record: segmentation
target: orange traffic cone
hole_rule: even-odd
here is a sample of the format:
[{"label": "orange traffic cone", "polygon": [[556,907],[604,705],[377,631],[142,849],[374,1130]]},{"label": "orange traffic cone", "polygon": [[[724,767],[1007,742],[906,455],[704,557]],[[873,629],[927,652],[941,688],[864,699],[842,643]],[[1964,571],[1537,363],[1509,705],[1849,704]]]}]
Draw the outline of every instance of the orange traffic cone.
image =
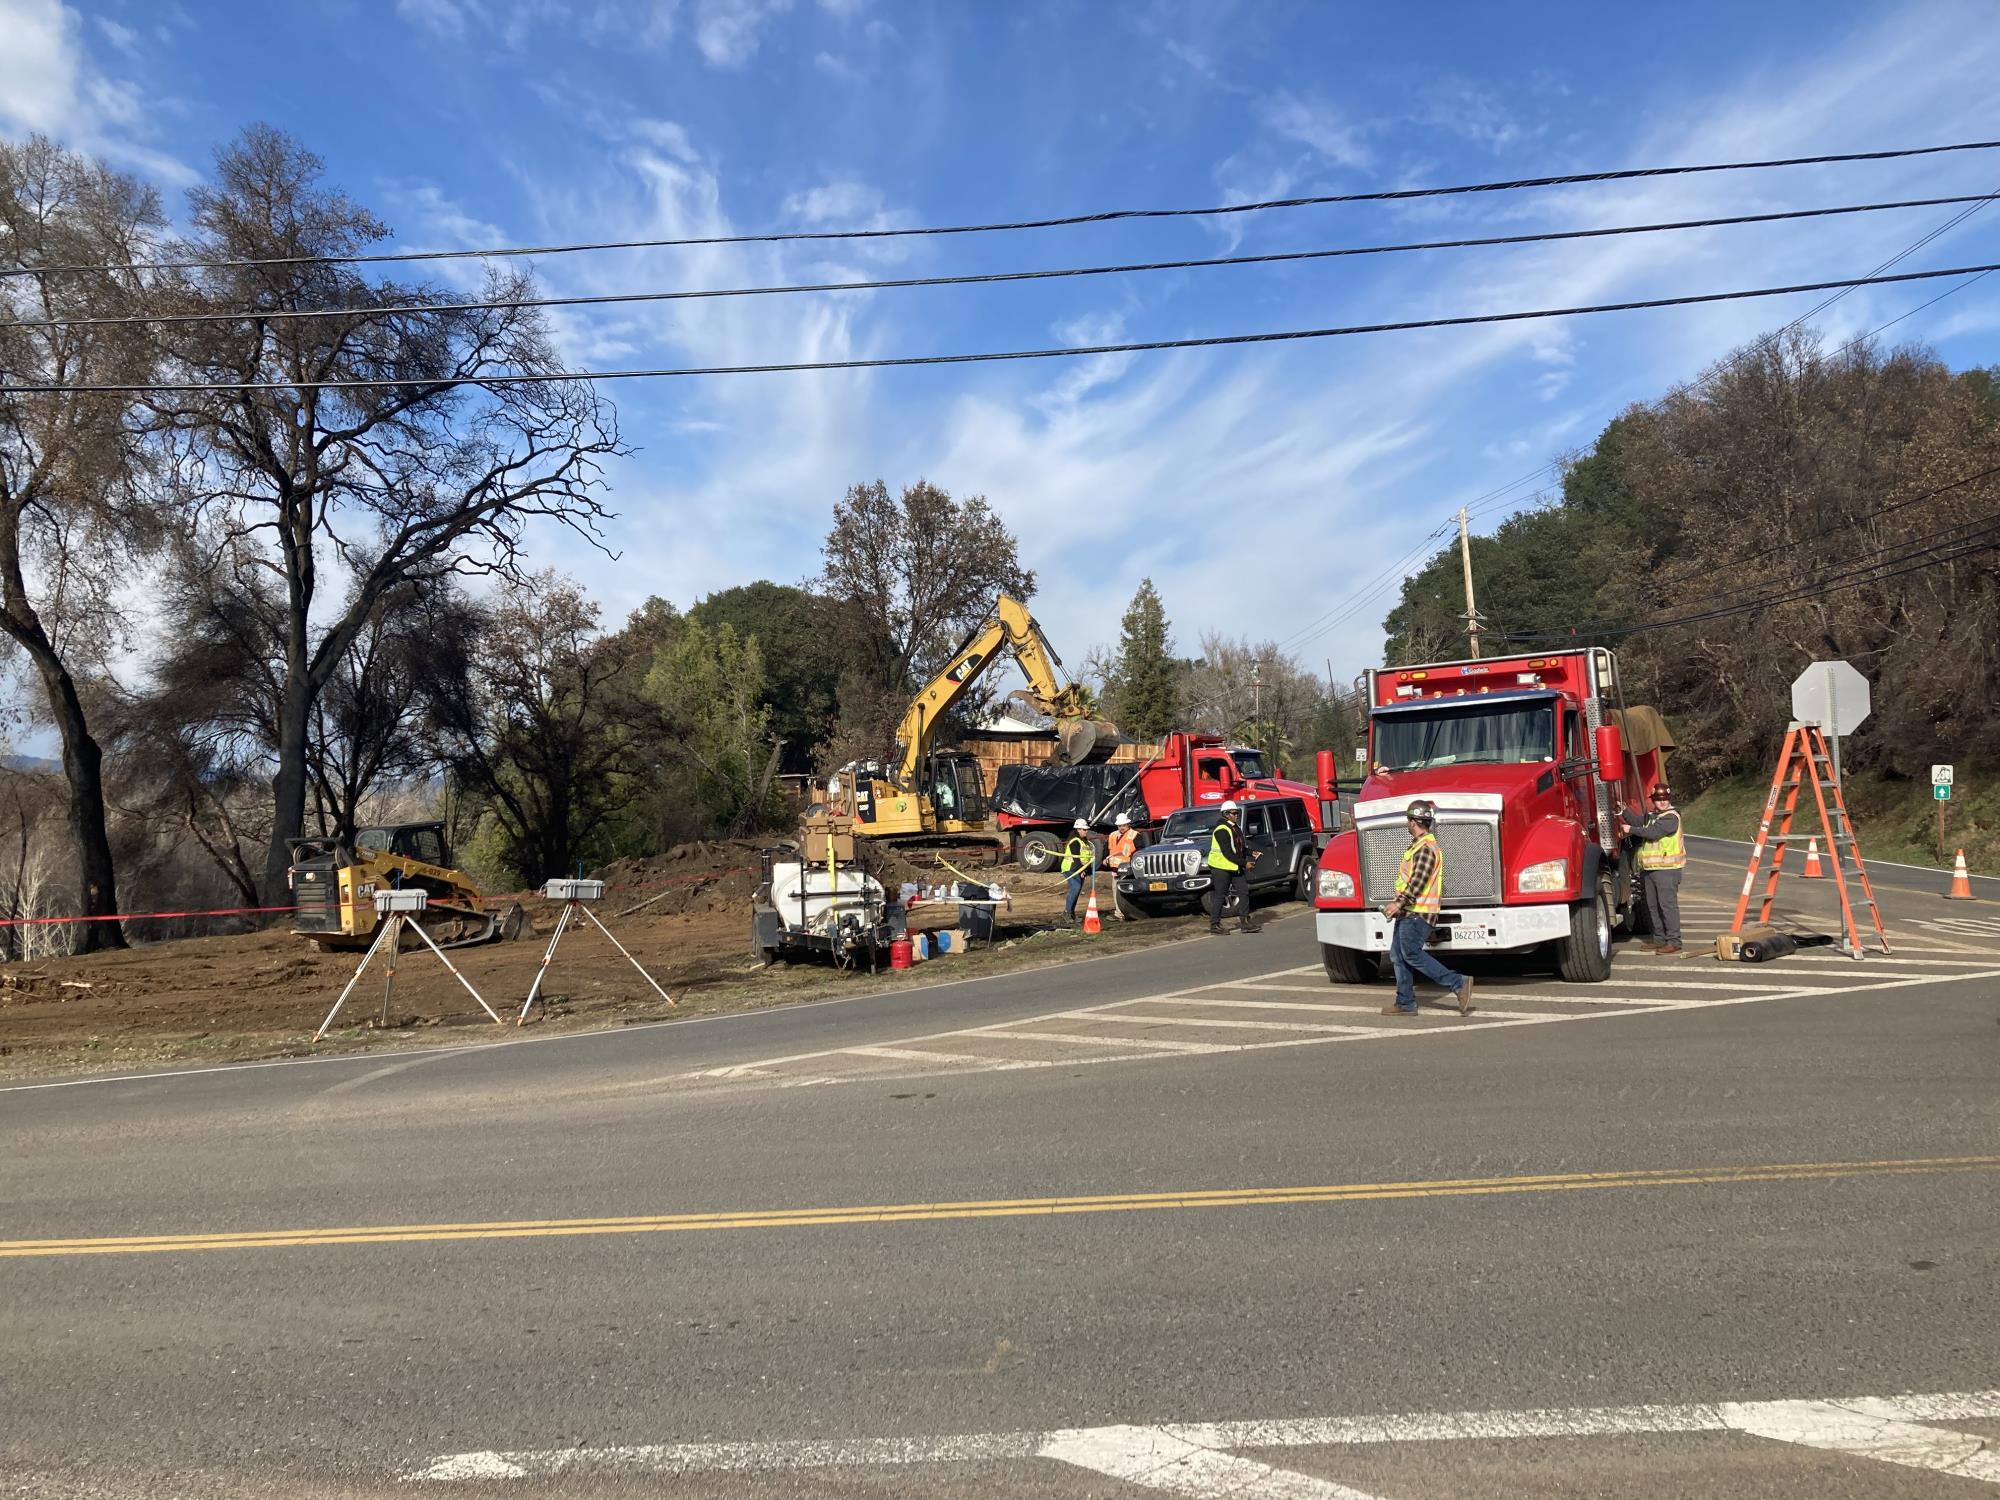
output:
[{"label": "orange traffic cone", "polygon": [[1815,838],[1809,839],[1809,846],[1802,875],[1802,879],[1825,878],[1823,869]]},{"label": "orange traffic cone", "polygon": [[1099,934],[1102,930],[1102,924],[1096,892],[1093,885],[1086,907],[1083,924],[1083,931],[1087,934]]},{"label": "orange traffic cone", "polygon": [[1969,900],[1975,899],[1969,884],[1969,876],[1962,847],[1957,852],[1951,886],[1946,895],[1946,899]]}]

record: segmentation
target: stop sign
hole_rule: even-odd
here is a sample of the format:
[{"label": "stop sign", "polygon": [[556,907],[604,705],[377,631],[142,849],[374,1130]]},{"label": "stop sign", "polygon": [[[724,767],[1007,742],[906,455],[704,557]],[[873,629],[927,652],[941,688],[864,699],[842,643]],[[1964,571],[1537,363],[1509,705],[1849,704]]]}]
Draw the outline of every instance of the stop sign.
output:
[{"label": "stop sign", "polygon": [[1792,714],[1796,721],[1818,723],[1826,733],[1836,736],[1848,736],[1865,721],[1870,711],[1870,690],[1866,678],[1845,660],[1814,661],[1794,680],[1791,690]]}]

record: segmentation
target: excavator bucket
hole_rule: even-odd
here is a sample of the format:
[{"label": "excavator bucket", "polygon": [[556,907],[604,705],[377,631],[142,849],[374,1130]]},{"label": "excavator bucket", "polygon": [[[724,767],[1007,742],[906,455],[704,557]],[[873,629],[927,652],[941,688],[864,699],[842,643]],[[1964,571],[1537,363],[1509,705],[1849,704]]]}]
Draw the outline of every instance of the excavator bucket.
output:
[{"label": "excavator bucket", "polygon": [[1085,718],[1062,719],[1055,724],[1058,763],[1067,766],[1101,762],[1108,759],[1122,739],[1115,727],[1103,721]]}]

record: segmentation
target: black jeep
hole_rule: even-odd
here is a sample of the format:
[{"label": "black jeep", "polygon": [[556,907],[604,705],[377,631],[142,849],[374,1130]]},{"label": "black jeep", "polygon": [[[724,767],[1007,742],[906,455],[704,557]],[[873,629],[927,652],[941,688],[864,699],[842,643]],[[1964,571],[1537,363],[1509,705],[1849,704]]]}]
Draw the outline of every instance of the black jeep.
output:
[{"label": "black jeep", "polygon": [[[1223,814],[1214,806],[1178,810],[1166,819],[1157,841],[1138,851],[1128,868],[1120,872],[1114,889],[1117,907],[1122,916],[1136,919],[1173,909],[1197,906],[1206,901],[1212,880],[1206,862],[1212,831]],[[1251,897],[1274,892],[1310,902],[1314,896],[1318,851],[1316,837],[1305,802],[1294,797],[1245,802],[1242,809],[1242,829]]]}]

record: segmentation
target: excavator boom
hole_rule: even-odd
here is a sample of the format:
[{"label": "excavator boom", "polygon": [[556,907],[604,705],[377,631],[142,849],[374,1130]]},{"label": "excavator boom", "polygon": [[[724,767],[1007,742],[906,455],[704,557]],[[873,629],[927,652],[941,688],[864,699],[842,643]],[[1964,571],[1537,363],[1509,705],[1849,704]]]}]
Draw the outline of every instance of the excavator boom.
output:
[{"label": "excavator boom", "polygon": [[1082,688],[1067,681],[1061,663],[1035,620],[1020,601],[1002,594],[991,617],[968,637],[943,669],[910,703],[897,730],[898,759],[896,770],[902,785],[914,786],[941,719],[976,684],[1004,648],[1012,654],[1030,683],[1026,694],[1038,709],[1056,721],[1060,755],[1067,764],[1088,757],[1106,727],[1089,720]]}]

